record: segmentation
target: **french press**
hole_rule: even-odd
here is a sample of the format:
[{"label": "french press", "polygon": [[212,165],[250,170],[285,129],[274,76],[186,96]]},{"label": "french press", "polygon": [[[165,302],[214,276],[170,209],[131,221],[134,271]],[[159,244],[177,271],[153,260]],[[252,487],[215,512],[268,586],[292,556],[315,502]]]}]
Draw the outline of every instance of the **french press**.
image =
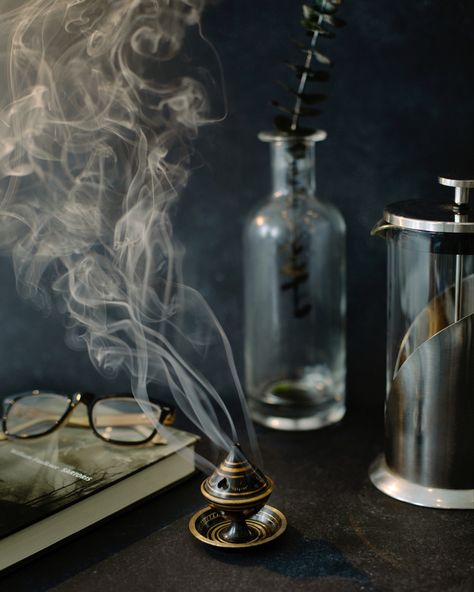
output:
[{"label": "french press", "polygon": [[439,183],[454,189],[454,199],[402,201],[389,205],[372,233],[386,237],[388,253],[387,389],[385,412],[385,453],[374,462],[370,469],[370,478],[377,488],[396,499],[422,506],[445,508],[474,508],[474,203],[469,203],[469,190],[474,187],[474,181],[439,177]]}]

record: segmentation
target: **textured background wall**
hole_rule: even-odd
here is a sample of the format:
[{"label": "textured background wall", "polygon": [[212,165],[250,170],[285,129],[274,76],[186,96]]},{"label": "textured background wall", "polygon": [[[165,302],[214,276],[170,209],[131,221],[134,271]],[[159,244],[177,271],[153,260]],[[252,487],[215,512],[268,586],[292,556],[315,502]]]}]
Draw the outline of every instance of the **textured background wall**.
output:
[{"label": "textured background wall", "polygon": [[[350,406],[381,409],[384,393],[385,311],[385,251],[383,242],[369,237],[370,227],[379,219],[384,204],[399,199],[434,196],[444,191],[435,184],[438,173],[474,170],[474,4],[467,0],[426,0],[415,2],[346,0],[340,15],[349,23],[334,40],[325,41],[326,51],[335,61],[332,82],[323,86],[329,97],[318,125],[328,131],[329,139],[318,147],[318,191],[321,198],[335,202],[344,214],[348,225],[348,391]],[[228,114],[224,121],[203,129],[196,145],[195,170],[176,213],[176,234],[186,247],[185,271],[187,282],[204,293],[230,337],[240,370],[242,366],[242,302],[241,235],[245,215],[269,190],[268,147],[257,142],[257,131],[271,127],[273,112],[269,100],[281,94],[274,81],[292,76],[282,63],[300,57],[288,40],[300,35],[300,4],[292,0],[225,0],[207,9],[202,29],[219,54],[224,80],[223,86],[216,56],[202,40],[193,47],[194,57],[210,72],[215,82],[210,88],[215,116],[223,113],[223,88],[226,94]],[[35,386],[70,390],[78,387],[99,390],[127,389],[127,378],[121,375],[111,382],[94,371],[85,352],[70,351],[65,344],[61,317],[54,313],[47,317],[16,295],[13,272],[7,257],[0,259],[0,395]],[[209,358],[203,371],[219,380],[220,369]],[[224,394],[227,386],[220,381]]]}]

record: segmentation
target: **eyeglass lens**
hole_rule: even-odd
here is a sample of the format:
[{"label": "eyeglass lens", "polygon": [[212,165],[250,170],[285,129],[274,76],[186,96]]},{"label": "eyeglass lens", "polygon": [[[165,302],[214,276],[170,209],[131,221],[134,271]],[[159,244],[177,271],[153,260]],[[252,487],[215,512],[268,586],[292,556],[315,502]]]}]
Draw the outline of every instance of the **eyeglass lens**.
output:
[{"label": "eyeglass lens", "polygon": [[134,399],[118,398],[108,398],[99,401],[93,406],[92,415],[92,420],[94,428],[101,437],[109,441],[137,443],[145,441],[151,437],[156,425],[159,421],[162,412],[160,407],[151,403],[142,403],[140,406]]},{"label": "eyeglass lens", "polygon": [[39,394],[34,396],[26,396],[19,399],[13,404],[9,410],[6,422],[7,431],[13,436],[24,437],[38,436],[47,432],[51,429],[61,420],[68,409],[71,401],[65,396],[54,394]]}]

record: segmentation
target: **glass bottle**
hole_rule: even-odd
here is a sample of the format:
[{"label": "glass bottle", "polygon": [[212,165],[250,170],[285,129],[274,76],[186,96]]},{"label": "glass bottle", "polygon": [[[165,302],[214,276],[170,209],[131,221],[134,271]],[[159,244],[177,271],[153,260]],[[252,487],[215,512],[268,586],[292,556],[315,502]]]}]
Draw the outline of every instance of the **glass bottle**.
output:
[{"label": "glass bottle", "polygon": [[325,138],[323,131],[306,136],[261,133],[258,138],[270,144],[273,187],[270,199],[253,212],[246,224],[244,234],[245,326],[245,378],[251,416],[258,423],[281,430],[303,430],[319,428],[339,421],[345,412],[345,225],[342,216],[334,206],[320,201],[315,195],[315,142]]}]

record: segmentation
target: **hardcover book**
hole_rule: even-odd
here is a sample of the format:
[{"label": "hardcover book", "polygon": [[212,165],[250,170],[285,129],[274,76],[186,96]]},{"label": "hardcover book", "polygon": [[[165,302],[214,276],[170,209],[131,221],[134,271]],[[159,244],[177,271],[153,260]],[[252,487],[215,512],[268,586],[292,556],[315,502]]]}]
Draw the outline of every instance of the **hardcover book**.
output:
[{"label": "hardcover book", "polygon": [[194,473],[194,448],[197,436],[168,427],[172,435],[167,444],[139,446],[118,446],[101,441],[90,431],[65,426],[49,436],[40,439],[0,441],[0,571],[11,566],[151,495]]}]

